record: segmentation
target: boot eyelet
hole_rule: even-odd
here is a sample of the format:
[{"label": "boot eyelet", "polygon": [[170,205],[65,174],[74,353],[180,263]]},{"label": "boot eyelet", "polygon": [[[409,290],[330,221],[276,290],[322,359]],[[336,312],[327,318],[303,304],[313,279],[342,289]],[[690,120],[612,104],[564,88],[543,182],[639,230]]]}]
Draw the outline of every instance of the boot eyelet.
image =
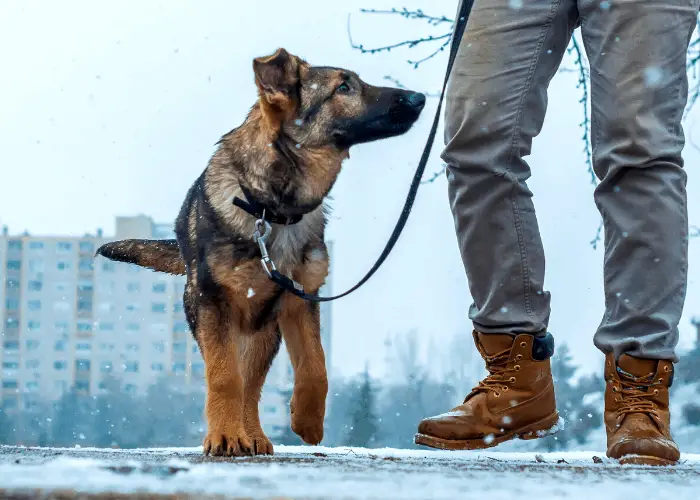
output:
[{"label": "boot eyelet", "polygon": [[659,390],[657,389],[655,389],[653,393],[655,395],[659,395]]},{"label": "boot eyelet", "polygon": [[507,392],[509,389],[509,387],[507,386],[503,386],[502,389],[503,392]]},{"label": "boot eyelet", "polygon": [[500,393],[499,392],[495,392],[494,395],[497,399],[498,398],[500,397]]},{"label": "boot eyelet", "polygon": [[516,378],[514,377],[510,377],[509,381],[512,383],[516,382]]},{"label": "boot eyelet", "polygon": [[663,378],[659,378],[659,382],[662,383],[663,383],[664,379]]},{"label": "boot eyelet", "polygon": [[514,368],[516,371],[519,371],[521,367],[519,366],[521,365],[515,365]]},{"label": "boot eyelet", "polygon": [[521,360],[523,357],[523,355],[522,354],[518,354],[515,359],[517,360]]},{"label": "boot eyelet", "polygon": [[526,347],[527,346],[526,341],[525,343],[524,341],[520,343],[521,348],[522,347]]},{"label": "boot eyelet", "polygon": [[668,366],[664,366],[664,372],[668,372],[669,371],[669,367]]},{"label": "boot eyelet", "polygon": [[612,390],[612,392],[616,392],[614,393],[618,392],[616,387],[613,387]]}]

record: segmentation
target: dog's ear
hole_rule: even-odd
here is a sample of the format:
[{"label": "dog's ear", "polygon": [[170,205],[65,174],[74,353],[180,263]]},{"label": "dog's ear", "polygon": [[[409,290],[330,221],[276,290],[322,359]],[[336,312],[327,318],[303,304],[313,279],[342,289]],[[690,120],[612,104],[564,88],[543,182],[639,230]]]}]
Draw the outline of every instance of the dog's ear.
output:
[{"label": "dog's ear", "polygon": [[259,92],[262,111],[271,126],[279,128],[282,122],[290,118],[298,106],[298,88],[300,77],[300,69],[303,63],[299,58],[288,53],[284,48],[280,48],[273,55],[254,59],[253,68],[257,87]]}]

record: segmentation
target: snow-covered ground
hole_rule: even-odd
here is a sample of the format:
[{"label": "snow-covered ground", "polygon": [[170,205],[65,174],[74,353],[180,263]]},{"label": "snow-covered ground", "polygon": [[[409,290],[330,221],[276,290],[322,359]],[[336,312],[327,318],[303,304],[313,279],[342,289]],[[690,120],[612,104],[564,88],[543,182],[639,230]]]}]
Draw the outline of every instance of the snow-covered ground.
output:
[{"label": "snow-covered ground", "polygon": [[182,498],[207,498],[210,494],[232,498],[447,499],[484,499],[493,500],[535,497],[539,500],[552,498],[589,499],[595,494],[608,498],[649,498],[696,499],[700,481],[700,455],[684,455],[681,464],[670,469],[620,465],[605,458],[603,453],[583,452],[543,454],[492,452],[446,452],[422,450],[365,449],[277,446],[275,457],[263,457],[232,459],[204,459],[199,448],[120,450],[86,449],[51,449],[0,447],[0,498],[8,497],[8,493],[42,489],[42,494],[12,498],[44,498],[48,490],[68,490],[87,493],[141,493],[180,494]]}]

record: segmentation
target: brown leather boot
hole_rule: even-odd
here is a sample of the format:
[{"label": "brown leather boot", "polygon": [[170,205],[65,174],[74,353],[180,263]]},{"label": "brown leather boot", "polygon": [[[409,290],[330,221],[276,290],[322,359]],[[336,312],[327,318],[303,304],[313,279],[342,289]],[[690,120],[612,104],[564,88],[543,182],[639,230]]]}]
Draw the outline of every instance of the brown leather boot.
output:
[{"label": "brown leather boot", "polygon": [[680,452],[670,434],[669,388],[672,382],[674,370],[673,362],[635,358],[623,353],[616,364],[612,353],[606,356],[605,376],[606,380],[605,405],[605,420],[608,447],[607,457],[618,459],[622,463],[649,465],[673,465],[680,459]]},{"label": "brown leather boot", "polygon": [[555,432],[559,418],[556,408],[554,391],[549,359],[554,352],[554,342],[551,334],[541,338],[530,335],[484,334],[474,332],[474,338],[478,349],[485,361],[490,374],[474,388],[461,405],[446,413],[422,420],[415,438],[416,443],[435,448],[453,450],[464,450],[489,448],[511,439],[535,439]]}]

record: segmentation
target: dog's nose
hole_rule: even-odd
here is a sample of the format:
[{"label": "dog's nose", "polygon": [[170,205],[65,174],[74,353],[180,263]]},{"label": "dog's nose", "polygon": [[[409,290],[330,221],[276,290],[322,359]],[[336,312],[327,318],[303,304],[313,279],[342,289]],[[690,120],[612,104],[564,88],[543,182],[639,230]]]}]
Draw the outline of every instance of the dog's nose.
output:
[{"label": "dog's nose", "polygon": [[406,99],[408,103],[412,106],[416,108],[421,108],[425,105],[426,99],[425,95],[421,93],[417,92],[413,92],[408,94]]}]

